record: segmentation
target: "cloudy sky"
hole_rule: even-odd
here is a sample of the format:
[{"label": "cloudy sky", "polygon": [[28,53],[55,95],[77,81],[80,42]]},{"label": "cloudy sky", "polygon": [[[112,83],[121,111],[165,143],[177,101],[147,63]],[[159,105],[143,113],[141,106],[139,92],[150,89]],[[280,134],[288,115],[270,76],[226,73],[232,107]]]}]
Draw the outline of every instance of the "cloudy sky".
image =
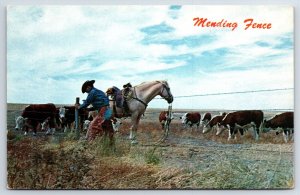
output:
[{"label": "cloudy sky", "polygon": [[[96,79],[95,87],[104,91],[113,85],[121,88],[124,83],[131,82],[134,86],[144,81],[159,80],[167,80],[175,97],[173,108],[218,109],[294,109],[294,75],[294,33],[293,8],[286,6],[199,6],[193,5],[185,6],[164,6],[9,6],[7,12],[7,103],[42,103],[71,104],[75,102],[75,98],[86,99],[86,94],[81,94],[81,85],[86,80]],[[194,26],[193,18],[205,18],[209,21],[218,22],[237,23],[237,28]],[[244,19],[252,18],[254,22],[272,24],[270,29],[245,28]],[[160,108],[167,108],[167,102],[161,99],[154,99],[149,106]],[[274,89],[285,89],[276,91],[251,93],[223,94],[221,93],[264,90]],[[202,95],[194,97],[180,97],[192,95]],[[220,94],[222,95],[206,95],[204,94]]]}]

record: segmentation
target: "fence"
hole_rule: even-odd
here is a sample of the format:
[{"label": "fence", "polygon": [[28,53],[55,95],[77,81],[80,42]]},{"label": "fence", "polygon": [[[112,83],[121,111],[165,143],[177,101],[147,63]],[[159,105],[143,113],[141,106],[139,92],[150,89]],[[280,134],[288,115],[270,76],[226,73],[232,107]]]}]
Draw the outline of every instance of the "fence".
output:
[{"label": "fence", "polygon": [[[238,94],[257,93],[263,93],[279,91],[287,91],[294,90],[294,88],[278,88],[276,89],[270,89],[252,90],[244,91],[224,92],[214,93],[198,94],[186,95],[178,96],[174,96],[174,99],[192,98],[196,97],[213,96],[218,96],[227,95]],[[7,107],[8,112],[9,110],[20,111],[24,109],[28,104],[19,104],[9,103],[8,102]],[[281,108],[273,109],[275,108],[271,108],[267,109],[263,109],[266,111],[291,111],[295,109],[287,108]],[[75,104],[54,104],[58,107],[65,106],[71,106]],[[158,97],[155,98],[155,100],[163,99],[164,98]],[[228,111],[233,111],[235,110],[225,109]],[[181,109],[182,111],[187,109]],[[146,113],[150,113],[148,112],[146,111]]]},{"label": "fence", "polygon": [[[174,96],[174,99],[189,98],[208,96],[218,96],[236,94],[257,93],[265,93],[277,91],[285,91],[294,90],[294,88],[281,88],[279,89],[270,89],[256,90],[242,91],[228,92],[212,93],[202,94],[198,94],[179,96]],[[7,103],[7,125],[12,127],[14,125],[15,117],[21,115],[22,110],[29,104],[21,104]],[[151,117],[152,119],[151,115],[156,117],[163,109],[159,109],[147,108],[145,115]],[[220,112],[221,111],[228,112],[232,111],[236,111],[237,110],[223,109],[225,110],[209,109],[211,110],[205,109],[200,109],[202,110],[197,109],[197,111],[203,112],[208,111],[212,113],[212,114],[216,114]],[[293,111],[294,109],[287,108],[283,108],[279,109],[270,108],[268,109],[263,109],[264,112],[272,112],[270,113],[276,112],[289,111]],[[193,109],[173,109],[173,112],[179,115],[184,112],[193,111]],[[57,107],[75,105],[73,104],[56,104]],[[154,99],[163,99],[159,97]]]}]

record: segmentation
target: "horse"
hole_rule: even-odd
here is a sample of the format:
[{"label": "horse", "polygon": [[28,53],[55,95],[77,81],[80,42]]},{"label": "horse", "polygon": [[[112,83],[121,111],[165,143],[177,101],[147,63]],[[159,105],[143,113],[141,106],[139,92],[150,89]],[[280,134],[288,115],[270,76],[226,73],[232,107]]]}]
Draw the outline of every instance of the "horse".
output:
[{"label": "horse", "polygon": [[[149,102],[158,95],[159,95],[164,99],[170,104],[173,102],[173,96],[167,81],[152,81],[148,82],[144,82],[131,88],[130,87],[131,93],[131,97],[126,100],[127,102],[128,108],[131,115],[131,123],[130,134],[129,139],[131,140],[131,144],[138,144],[137,138],[137,130],[139,122],[148,105]],[[119,107],[116,107],[113,109],[113,103],[110,102],[110,106],[114,112],[114,116],[120,118],[125,117],[123,114],[123,109]]]}]

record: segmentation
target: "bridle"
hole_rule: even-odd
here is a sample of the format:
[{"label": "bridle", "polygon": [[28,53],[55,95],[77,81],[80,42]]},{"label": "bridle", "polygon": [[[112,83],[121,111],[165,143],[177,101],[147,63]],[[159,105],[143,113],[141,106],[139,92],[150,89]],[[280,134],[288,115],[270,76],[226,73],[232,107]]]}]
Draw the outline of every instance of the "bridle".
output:
[{"label": "bridle", "polygon": [[174,99],[173,98],[173,97],[170,90],[170,87],[169,87],[165,84],[161,82],[160,82],[163,86],[161,93],[162,95],[165,89],[166,90],[168,95],[168,97],[163,97],[167,100],[170,98]]},{"label": "bridle", "polygon": [[[167,100],[171,98],[173,98],[173,97],[170,91],[170,87],[169,87],[165,84],[161,82],[158,81],[159,84],[160,82],[163,86],[162,90],[161,91],[161,95],[163,94],[164,90],[166,90],[168,95],[168,97],[163,97]],[[137,97],[136,91],[136,87],[133,87],[134,95],[136,97],[131,98],[136,100],[138,101],[144,105],[146,109],[147,107],[149,105],[142,100]]]}]

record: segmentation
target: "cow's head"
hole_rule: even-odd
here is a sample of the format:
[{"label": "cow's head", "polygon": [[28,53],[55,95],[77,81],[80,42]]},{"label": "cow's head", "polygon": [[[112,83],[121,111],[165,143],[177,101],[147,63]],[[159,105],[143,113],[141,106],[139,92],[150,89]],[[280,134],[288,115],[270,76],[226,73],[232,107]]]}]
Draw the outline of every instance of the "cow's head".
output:
[{"label": "cow's head", "polygon": [[26,119],[21,116],[17,116],[19,117],[15,118],[16,126],[15,125],[15,130],[23,130],[25,126],[25,121]]},{"label": "cow's head", "polygon": [[212,126],[211,128],[210,124],[204,124],[203,131],[201,132],[206,133],[207,133],[212,130]]},{"label": "cow's head", "polygon": [[210,120],[207,119],[203,119],[201,123],[203,126],[204,127],[208,124]]},{"label": "cow's head", "polygon": [[83,130],[86,131],[87,131],[91,122],[90,120],[85,120],[83,124]]},{"label": "cow's head", "polygon": [[111,119],[111,120],[114,132],[118,132],[119,130],[119,128],[122,123],[120,119],[115,118]]},{"label": "cow's head", "polygon": [[182,124],[186,124],[187,123],[188,113],[186,113],[181,117],[180,117]]},{"label": "cow's head", "polygon": [[66,113],[66,108],[62,107],[61,107],[59,109],[59,119],[61,124],[64,125],[65,123],[65,119],[66,121],[65,117]]},{"label": "cow's head", "polygon": [[59,116],[60,118],[64,118],[65,117],[66,109],[67,108],[61,107],[59,109]]},{"label": "cow's head", "polygon": [[265,133],[269,132],[271,130],[270,125],[271,127],[271,124],[270,120],[268,120],[264,119],[263,121],[262,128],[262,132]]}]

